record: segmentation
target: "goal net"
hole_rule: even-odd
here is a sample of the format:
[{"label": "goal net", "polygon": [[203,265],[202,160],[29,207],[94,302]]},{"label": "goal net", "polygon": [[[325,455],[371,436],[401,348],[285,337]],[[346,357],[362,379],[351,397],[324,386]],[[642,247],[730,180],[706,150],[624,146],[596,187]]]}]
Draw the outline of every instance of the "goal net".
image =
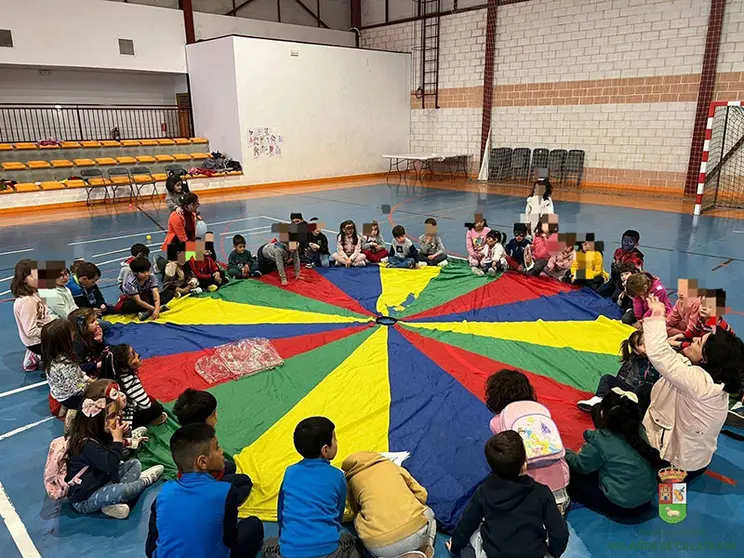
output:
[{"label": "goal net", "polygon": [[708,120],[695,208],[695,214],[716,208],[744,209],[744,109],[741,101],[712,103]]}]

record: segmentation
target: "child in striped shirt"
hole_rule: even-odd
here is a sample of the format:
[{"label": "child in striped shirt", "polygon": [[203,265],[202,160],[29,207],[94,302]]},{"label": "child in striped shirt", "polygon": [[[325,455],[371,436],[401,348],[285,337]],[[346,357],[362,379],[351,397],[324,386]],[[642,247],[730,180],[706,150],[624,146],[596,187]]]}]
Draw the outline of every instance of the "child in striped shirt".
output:
[{"label": "child in striped shirt", "polygon": [[136,428],[142,426],[163,424],[167,419],[167,415],[164,411],[162,405],[149,397],[142,385],[137,371],[141,365],[140,355],[130,345],[122,344],[109,347],[103,356],[104,368],[105,372],[103,377],[112,378],[116,380],[128,400],[126,406],[123,410],[123,420]]}]

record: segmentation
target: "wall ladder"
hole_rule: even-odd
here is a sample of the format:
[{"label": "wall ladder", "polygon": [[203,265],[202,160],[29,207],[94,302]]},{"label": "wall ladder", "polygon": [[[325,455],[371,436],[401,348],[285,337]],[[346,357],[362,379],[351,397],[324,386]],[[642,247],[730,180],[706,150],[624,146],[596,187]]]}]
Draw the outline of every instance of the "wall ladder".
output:
[{"label": "wall ladder", "polygon": [[[422,108],[427,108],[427,98],[432,99],[434,108],[439,109],[438,97],[439,89],[439,51],[441,0],[419,0],[418,8],[422,26],[421,45],[421,81],[420,85]],[[431,107],[431,101],[428,106]]]}]

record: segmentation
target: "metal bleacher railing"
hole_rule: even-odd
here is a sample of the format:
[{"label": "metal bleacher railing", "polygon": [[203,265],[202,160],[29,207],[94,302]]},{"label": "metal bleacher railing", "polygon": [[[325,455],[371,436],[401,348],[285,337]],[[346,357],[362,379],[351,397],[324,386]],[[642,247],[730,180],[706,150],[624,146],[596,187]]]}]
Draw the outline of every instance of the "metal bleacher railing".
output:
[{"label": "metal bleacher railing", "polygon": [[193,123],[191,111],[174,105],[90,105],[82,104],[72,105],[50,104],[0,104],[0,143],[29,142],[37,142],[45,140],[68,141],[100,140],[109,139],[151,139],[185,137],[193,137]]}]

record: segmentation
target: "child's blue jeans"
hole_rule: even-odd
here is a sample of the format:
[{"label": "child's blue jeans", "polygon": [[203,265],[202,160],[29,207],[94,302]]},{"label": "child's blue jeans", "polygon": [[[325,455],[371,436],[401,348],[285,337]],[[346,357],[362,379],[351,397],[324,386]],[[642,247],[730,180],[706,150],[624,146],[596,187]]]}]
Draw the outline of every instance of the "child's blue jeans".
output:
[{"label": "child's blue jeans", "polygon": [[330,254],[321,254],[313,250],[311,259],[315,266],[319,266],[327,269],[330,265]]},{"label": "child's blue jeans", "polygon": [[142,470],[140,462],[136,459],[130,459],[119,464],[119,471],[120,483],[108,483],[94,492],[88,499],[81,502],[72,503],[73,508],[80,513],[87,514],[96,512],[107,506],[116,504],[125,503],[132,500],[142,492],[146,487],[144,481],[139,478]]},{"label": "child's blue jeans", "polygon": [[414,258],[409,257],[405,258],[398,256],[394,254],[390,254],[388,258],[388,263],[389,267],[398,268],[410,268],[415,262]]}]

